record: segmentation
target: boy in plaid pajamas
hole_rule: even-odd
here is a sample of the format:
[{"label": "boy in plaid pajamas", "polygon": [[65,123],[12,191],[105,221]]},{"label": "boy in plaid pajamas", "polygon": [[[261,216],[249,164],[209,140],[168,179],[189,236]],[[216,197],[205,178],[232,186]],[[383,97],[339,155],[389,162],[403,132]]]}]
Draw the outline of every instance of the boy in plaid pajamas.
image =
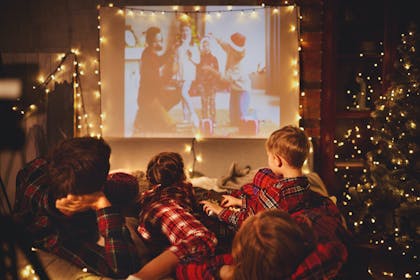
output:
[{"label": "boy in plaid pajamas", "polygon": [[[205,201],[201,202],[206,212],[217,216],[219,220],[239,228],[244,220],[248,217],[269,209],[277,208],[290,214],[295,221],[309,227],[314,233],[316,242],[314,250],[303,260],[290,277],[292,279],[329,279],[337,275],[342,266],[346,262],[348,253],[344,241],[348,239],[348,234],[342,222],[342,216],[335,204],[329,198],[310,190],[308,179],[302,172],[302,166],[309,153],[309,142],[304,132],[295,126],[285,126],[271,134],[266,143],[269,169],[262,169],[256,174],[253,185],[243,187],[240,198],[229,196],[225,196],[220,205]],[[224,257],[219,256],[219,260],[200,265],[180,266],[177,271],[180,277],[199,270],[212,271],[218,275],[219,269],[225,264],[236,265]],[[236,211],[229,208],[231,206],[240,206],[240,210]]]}]

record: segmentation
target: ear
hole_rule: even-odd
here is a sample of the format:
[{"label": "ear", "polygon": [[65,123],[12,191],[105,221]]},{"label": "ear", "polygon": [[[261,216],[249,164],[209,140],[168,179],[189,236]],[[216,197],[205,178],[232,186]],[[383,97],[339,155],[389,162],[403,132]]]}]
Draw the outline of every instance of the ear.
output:
[{"label": "ear", "polygon": [[281,167],[284,163],[284,159],[280,156],[276,155],[274,157],[275,162],[277,166],[277,167]]}]

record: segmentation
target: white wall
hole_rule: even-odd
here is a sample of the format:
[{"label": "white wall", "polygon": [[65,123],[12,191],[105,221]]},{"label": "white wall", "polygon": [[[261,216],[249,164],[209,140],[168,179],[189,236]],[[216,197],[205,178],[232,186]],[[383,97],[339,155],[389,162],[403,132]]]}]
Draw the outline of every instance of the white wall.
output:
[{"label": "white wall", "polygon": [[[199,171],[206,176],[219,178],[227,173],[229,167],[233,161],[237,162],[240,166],[250,165],[252,169],[266,166],[267,158],[264,146],[265,140],[259,139],[205,139],[197,142],[195,145],[196,154],[201,155],[203,160],[195,165],[195,171]],[[178,152],[183,156],[187,170],[192,165],[193,157],[191,153],[185,151],[185,145],[191,145],[192,139],[145,139],[141,138],[133,139],[118,139],[106,139],[112,148],[111,163],[111,169],[145,170],[148,162],[154,154],[164,151],[173,151]]]}]

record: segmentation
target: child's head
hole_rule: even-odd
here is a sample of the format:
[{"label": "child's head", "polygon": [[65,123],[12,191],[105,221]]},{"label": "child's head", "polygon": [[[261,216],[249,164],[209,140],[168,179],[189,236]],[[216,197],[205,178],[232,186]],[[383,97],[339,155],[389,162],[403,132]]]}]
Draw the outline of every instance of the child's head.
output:
[{"label": "child's head", "polygon": [[108,175],[107,179],[103,187],[103,192],[112,205],[120,208],[123,215],[128,216],[137,216],[138,212],[137,207],[137,203],[139,199],[139,183],[136,177],[130,174],[123,172],[116,172]]},{"label": "child's head", "polygon": [[204,37],[200,42],[200,49],[202,53],[206,53],[206,54],[211,52],[211,46],[210,39],[208,37]]},{"label": "child's head", "polygon": [[191,43],[192,37],[192,33],[191,26],[189,22],[182,22],[180,26],[181,34],[181,40],[186,42]]},{"label": "child's head", "polygon": [[294,126],[288,125],[290,126],[285,126],[273,132],[267,140],[265,145],[267,153],[269,153],[274,156],[279,156],[286,160],[289,166],[296,169],[301,169],[304,163],[308,156],[310,147],[308,139],[306,135],[300,128]]},{"label": "child's head", "polygon": [[161,152],[153,157],[148,163],[146,175],[151,184],[155,185],[160,184],[164,186],[170,186],[175,184],[186,180],[186,177],[184,169],[184,163],[182,158],[180,154],[173,152]]},{"label": "child's head", "polygon": [[234,266],[233,279],[285,279],[293,273],[306,256],[313,248],[313,236],[307,228],[304,228],[295,222],[288,213],[277,209],[271,209],[258,213],[257,215],[249,217],[241,227],[234,239],[232,247],[232,254],[234,261]]},{"label": "child's head", "polygon": [[136,177],[130,174],[122,172],[116,172],[108,175],[107,180],[104,185],[103,190],[105,195],[112,205],[118,205],[123,206],[135,202],[138,197],[139,193],[139,183]]}]

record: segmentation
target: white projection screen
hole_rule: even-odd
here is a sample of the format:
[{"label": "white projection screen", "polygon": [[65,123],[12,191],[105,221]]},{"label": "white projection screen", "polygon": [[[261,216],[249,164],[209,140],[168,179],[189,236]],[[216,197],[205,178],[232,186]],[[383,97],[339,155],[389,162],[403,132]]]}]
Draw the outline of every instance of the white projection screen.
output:
[{"label": "white projection screen", "polygon": [[267,138],[272,131],[288,124],[298,124],[299,98],[299,37],[298,6],[271,7],[251,6],[200,6],[198,11],[193,6],[157,6],[128,6],[123,8],[106,7],[100,8],[100,49],[101,109],[103,117],[103,136],[117,138],[145,137],[162,138],[191,138],[198,134],[207,138]]}]

